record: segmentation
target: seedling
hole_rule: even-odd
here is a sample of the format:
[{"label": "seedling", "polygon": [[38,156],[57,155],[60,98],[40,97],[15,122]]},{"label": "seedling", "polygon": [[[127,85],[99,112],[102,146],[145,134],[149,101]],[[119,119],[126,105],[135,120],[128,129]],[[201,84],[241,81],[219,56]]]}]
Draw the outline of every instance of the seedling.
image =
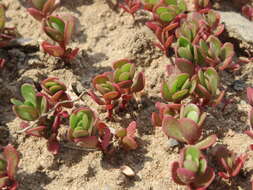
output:
[{"label": "seedling", "polygon": [[152,12],[154,16],[154,20],[156,20],[159,22],[166,24],[173,21],[178,15],[184,13],[186,10],[187,9],[184,0],[166,0],[162,1],[157,5],[153,8]]},{"label": "seedling", "polygon": [[47,113],[52,106],[49,102],[55,102],[47,95],[43,93],[37,93],[32,85],[26,84],[21,85],[21,93],[25,101],[23,102],[15,99],[11,99],[11,102],[14,104],[13,109],[17,116],[25,122],[21,122],[21,127],[24,128],[28,127],[29,123],[26,122],[35,122],[36,126],[30,129],[26,130],[26,134],[38,137],[43,137],[48,140],[47,144],[48,150],[55,154],[57,154],[59,150],[59,143],[57,139],[58,132],[62,119],[68,117],[68,115],[66,111],[61,112],[61,109],[54,110],[54,113],[51,115],[47,115]]},{"label": "seedling", "polygon": [[124,110],[129,100],[132,99],[133,95],[134,94],[139,92],[143,90],[145,86],[145,81],[144,74],[141,72],[136,73],[136,69],[135,65],[128,60],[127,59],[123,59],[113,63],[112,66],[114,71],[113,75],[113,79],[114,83],[120,87],[122,96],[121,107]]},{"label": "seedling", "polygon": [[135,121],[132,121],[127,128],[121,128],[117,130],[116,131],[115,135],[119,140],[119,144],[126,150],[133,150],[137,148],[138,146],[137,142],[135,141],[135,137],[136,129],[137,125]]},{"label": "seedling", "polygon": [[[52,77],[53,78],[48,78],[42,81],[41,84],[42,89],[50,96],[50,103],[54,105],[59,102],[63,101],[70,100],[70,98],[68,94],[66,92],[67,89],[64,83],[60,82],[58,78]],[[71,108],[73,107],[73,103],[64,103],[66,104],[59,105],[67,108]]]},{"label": "seedling", "polygon": [[216,148],[213,153],[217,158],[225,170],[225,172],[220,172],[218,173],[222,178],[227,179],[231,178],[238,175],[242,168],[247,157],[246,154],[243,154],[239,156],[237,156],[237,154],[232,151],[230,151],[224,146],[217,146],[219,147],[214,147]]},{"label": "seedling", "polygon": [[165,27],[162,25],[158,23],[153,21],[148,21],[150,22],[146,22],[146,25],[154,32],[156,36],[159,41],[159,43],[155,42],[154,41],[154,45],[163,51],[165,55],[168,55],[169,49],[171,46],[174,40],[174,34],[175,30],[178,26],[179,24],[178,22],[172,23]]},{"label": "seedling", "polygon": [[67,46],[72,36],[75,29],[75,19],[74,17],[70,15],[61,16],[54,16],[50,15],[45,19],[43,21],[43,28],[44,32],[55,42],[59,44],[58,45],[54,45],[48,42],[44,41],[41,45],[45,52],[51,55],[56,57],[60,57],[62,59],[67,63],[69,63],[69,61],[73,59],[77,56],[79,49],[77,48],[73,50],[71,48],[67,48]]},{"label": "seedling", "polygon": [[199,40],[195,37],[191,36],[192,33],[197,33],[192,30],[187,34],[182,27],[180,35],[183,32],[185,32],[184,34],[188,39],[184,37],[180,37],[177,42],[176,53],[177,57],[175,63],[182,72],[186,72],[192,75],[200,68],[205,68],[210,66],[221,70],[230,69],[237,69],[239,65],[233,64],[234,48],[233,44],[229,43],[222,44],[218,38],[212,35],[206,40],[200,39],[198,45],[192,45],[191,40],[194,43]]},{"label": "seedling", "polygon": [[139,10],[141,7],[141,1],[139,0],[124,0],[124,3],[120,3],[119,6],[119,7],[123,9],[134,17],[135,12]]},{"label": "seedling", "polygon": [[206,189],[213,181],[215,177],[215,174],[212,168],[208,167],[206,158],[205,158],[198,148],[191,146],[190,146],[183,149],[180,155],[180,161],[172,163],[172,177],[175,183],[179,184],[180,185],[186,185],[189,189],[193,190],[200,189]]},{"label": "seedling", "polygon": [[1,173],[0,182],[0,187],[1,189],[5,189],[16,190],[18,187],[18,183],[15,179],[16,171],[18,166],[19,160],[19,155],[15,148],[11,145],[10,144],[2,148],[2,152],[3,151],[0,155],[0,175]]},{"label": "seedling", "polygon": [[59,0],[29,0],[32,6],[32,7],[27,9],[27,10],[30,14],[32,16],[37,20],[40,21],[47,18],[47,16],[51,15],[55,9],[56,9],[58,4],[59,4]]},{"label": "seedling", "polygon": [[120,108],[125,109],[128,102],[132,98],[135,93],[142,91],[145,85],[145,81],[144,76],[142,72],[136,73],[135,69],[135,65],[126,59],[123,59],[113,63],[112,65],[114,72],[107,72],[97,76],[92,80],[93,88],[97,90],[97,91],[103,96],[99,97],[90,89],[89,94],[96,103],[100,105],[105,105],[108,112],[108,117],[111,118],[113,109],[116,105],[119,99],[121,98]]},{"label": "seedling", "polygon": [[82,108],[75,109],[72,113],[70,117],[70,124],[69,122],[70,127],[68,131],[68,137],[70,141],[74,142],[79,146],[87,148],[100,148],[104,151],[106,151],[111,139],[111,133],[109,129],[104,123],[100,121],[92,110],[86,107],[82,107]]},{"label": "seedling", "polygon": [[214,106],[218,105],[222,100],[224,96],[225,92],[218,89],[219,83],[220,81],[219,76],[215,69],[211,67],[210,67],[205,71],[201,70],[201,68],[198,72],[197,77],[197,83],[195,93],[197,99],[202,101],[199,103],[202,105],[203,105],[210,104],[208,105]]},{"label": "seedling", "polygon": [[168,73],[170,74],[169,76],[162,84],[161,90],[162,96],[165,100],[176,103],[180,102],[183,99],[187,97],[194,92],[194,91],[196,87],[196,81],[195,79],[191,79],[189,74],[185,73]]},{"label": "seedling", "polygon": [[23,84],[21,87],[21,93],[24,99],[24,102],[15,99],[11,99],[11,102],[14,104],[13,109],[13,110],[19,118],[25,121],[33,121],[37,120],[40,116],[48,111],[49,107],[49,105],[46,96],[41,93],[36,93],[36,92],[33,86],[29,84]]},{"label": "seedling", "polygon": [[217,139],[216,135],[212,135],[205,139],[199,142],[202,132],[202,127],[201,127],[204,122],[206,115],[206,113],[201,113],[199,109],[196,105],[192,104],[188,104],[186,105],[182,105],[181,107],[179,116],[177,117],[168,115],[170,114],[165,115],[162,121],[162,128],[164,133],[170,138],[172,138],[184,143],[190,144],[191,145],[195,145],[200,149],[205,149],[209,147],[216,142],[216,138]]},{"label": "seedling", "polygon": [[179,116],[179,112],[181,107],[181,104],[172,104],[174,103],[167,104],[159,102],[158,101],[155,105],[159,112],[153,112],[152,115],[152,124],[155,126],[161,127],[162,125],[163,120],[166,115],[172,116],[175,117]]}]

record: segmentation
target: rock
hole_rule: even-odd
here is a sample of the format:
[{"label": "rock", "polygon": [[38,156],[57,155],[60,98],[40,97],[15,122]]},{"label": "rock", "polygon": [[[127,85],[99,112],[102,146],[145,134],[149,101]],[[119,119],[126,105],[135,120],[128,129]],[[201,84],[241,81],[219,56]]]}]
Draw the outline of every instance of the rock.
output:
[{"label": "rock", "polygon": [[253,55],[253,32],[252,34],[253,28],[253,22],[252,22],[238,13],[232,12],[225,12],[219,11],[219,12],[221,16],[221,21],[224,22],[226,30],[227,30],[229,37],[239,41],[239,44],[240,48],[247,49],[248,53],[251,53],[249,54]]},{"label": "rock", "polygon": [[122,166],[121,168],[121,172],[125,175],[129,177],[131,177],[135,176],[135,172],[132,170],[134,169],[132,169],[128,166],[124,165],[126,166]]}]

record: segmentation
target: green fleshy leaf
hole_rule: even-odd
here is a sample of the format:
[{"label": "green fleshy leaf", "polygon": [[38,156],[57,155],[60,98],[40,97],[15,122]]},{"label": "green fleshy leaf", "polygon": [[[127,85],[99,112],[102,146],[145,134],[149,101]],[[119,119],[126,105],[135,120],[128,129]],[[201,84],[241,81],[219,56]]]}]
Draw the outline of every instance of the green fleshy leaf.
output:
[{"label": "green fleshy leaf", "polygon": [[196,164],[197,163],[191,160],[186,160],[185,162],[184,160],[183,167],[195,173],[198,171],[198,165]]},{"label": "green fleshy leaf", "polygon": [[128,72],[123,72],[125,73],[121,73],[119,77],[119,82],[120,82],[124,81],[129,80],[130,76]]},{"label": "green fleshy leaf", "polygon": [[205,159],[201,159],[199,163],[199,173],[203,175],[204,174],[205,174],[207,167],[207,161]]},{"label": "green fleshy leaf", "polygon": [[65,24],[64,21],[59,18],[54,16],[50,16],[48,19],[48,22],[51,27],[58,31],[62,33],[64,33],[65,28]]},{"label": "green fleshy leaf", "polygon": [[23,102],[19,101],[21,100],[13,99],[14,98],[10,99],[11,103],[18,106],[23,105]]},{"label": "green fleshy leaf", "polygon": [[18,116],[19,117],[23,120],[28,121],[32,121],[36,120],[39,116],[36,110],[30,106],[25,105],[21,105],[19,106],[14,106],[14,109]]},{"label": "green fleshy leaf", "polygon": [[25,102],[30,102],[33,106],[35,109],[36,105],[36,93],[33,86],[29,84],[23,84],[21,87],[21,93],[25,100]]}]

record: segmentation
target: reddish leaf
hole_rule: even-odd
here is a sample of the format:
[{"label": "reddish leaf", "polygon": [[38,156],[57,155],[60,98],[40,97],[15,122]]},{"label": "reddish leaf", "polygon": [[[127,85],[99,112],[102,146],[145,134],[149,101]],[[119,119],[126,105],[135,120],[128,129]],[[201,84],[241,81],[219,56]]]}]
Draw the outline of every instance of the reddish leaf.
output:
[{"label": "reddish leaf", "polygon": [[179,179],[186,184],[191,184],[189,183],[193,182],[196,177],[195,173],[191,171],[184,168],[178,168],[176,172]]},{"label": "reddish leaf", "polygon": [[41,11],[38,10],[34,8],[28,8],[27,10],[31,16],[33,16],[36,20],[41,21],[44,17],[44,16]]},{"label": "reddish leaf", "polygon": [[209,136],[203,140],[199,142],[195,145],[197,148],[201,150],[206,149],[214,144],[217,140],[217,136],[216,135],[213,135]]},{"label": "reddish leaf", "polygon": [[43,42],[41,45],[44,51],[52,56],[58,57],[62,57],[63,56],[65,52],[64,49],[59,46],[53,45],[47,42]]},{"label": "reddish leaf", "polygon": [[47,128],[44,126],[40,126],[33,128],[26,131],[27,134],[30,135],[38,137],[42,137],[42,136],[41,132],[45,130]]},{"label": "reddish leaf", "polygon": [[91,90],[89,90],[88,93],[89,97],[90,95],[92,99],[99,105],[105,105],[105,102],[101,99]]},{"label": "reddish leaf", "polygon": [[247,89],[247,96],[248,102],[252,107],[253,105],[253,88],[249,87]]},{"label": "reddish leaf", "polygon": [[97,146],[99,142],[97,137],[95,136],[90,136],[86,137],[78,138],[74,139],[74,142],[78,144],[76,145],[78,145],[85,148],[97,148]]},{"label": "reddish leaf", "polygon": [[172,166],[171,175],[172,173],[172,178],[174,182],[180,185],[185,185],[185,183],[181,181],[177,174],[177,170],[179,167],[179,163],[177,162],[173,162]]},{"label": "reddish leaf", "polygon": [[7,163],[7,173],[9,178],[13,180],[14,180],[15,176],[15,175],[19,161],[19,155],[15,148],[11,145],[10,144],[5,147],[4,148],[4,152],[3,152],[5,159],[6,157]]},{"label": "reddish leaf", "polygon": [[132,121],[127,128],[127,136],[134,138],[136,133],[137,123],[134,121]]},{"label": "reddish leaf", "polygon": [[57,139],[57,134],[53,133],[55,134],[52,134],[48,140],[47,145],[48,151],[52,152],[52,154],[56,154],[54,155],[58,154],[60,147],[60,145]]}]

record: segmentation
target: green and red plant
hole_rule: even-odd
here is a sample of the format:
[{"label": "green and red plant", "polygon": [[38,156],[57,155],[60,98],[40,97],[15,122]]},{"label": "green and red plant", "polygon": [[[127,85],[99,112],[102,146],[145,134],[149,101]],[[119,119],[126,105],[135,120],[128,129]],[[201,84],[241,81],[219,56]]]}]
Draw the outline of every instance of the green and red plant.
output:
[{"label": "green and red plant", "polygon": [[136,143],[135,137],[136,129],[137,125],[135,121],[132,121],[127,128],[121,128],[117,130],[116,131],[115,136],[118,138],[120,146],[124,148],[126,150],[133,150],[137,148],[138,146],[137,141]]},{"label": "green and red plant", "polygon": [[[14,104],[13,109],[16,114],[19,118],[23,120],[21,127],[25,129],[29,126],[29,122],[35,122],[36,126],[25,131],[29,135],[39,137],[43,137],[48,140],[47,144],[48,150],[55,154],[59,153],[59,143],[57,139],[58,132],[62,119],[68,117],[68,113],[66,111],[62,111],[61,107],[66,106],[60,103],[51,115],[47,115],[47,113],[56,103],[54,99],[47,94],[40,92],[36,93],[36,92],[33,86],[28,84],[23,84],[21,87],[21,93],[25,101],[23,102],[15,99],[11,99],[11,102]],[[60,101],[60,99],[57,100]]]},{"label": "green and red plant", "polygon": [[133,98],[133,94],[137,93],[143,90],[145,85],[145,80],[143,72],[136,73],[136,69],[135,65],[126,59],[122,59],[113,63],[112,65],[114,72],[106,72],[97,76],[93,78],[92,82],[93,88],[97,90],[101,95],[101,97],[98,96],[90,89],[89,94],[96,103],[100,105],[105,105],[106,109],[108,112],[108,117],[111,118],[113,109],[117,104],[121,97],[120,109],[125,109],[127,104],[129,100]]},{"label": "green and red plant", "polygon": [[109,128],[102,122],[101,122],[92,110],[86,107],[83,107],[73,110],[71,116],[70,114],[69,123],[70,127],[68,131],[68,136],[69,140],[75,143],[79,146],[87,148],[94,148],[92,149],[98,148],[102,150],[103,151],[107,151],[107,149],[110,143],[112,136]]},{"label": "green and red plant", "polygon": [[199,149],[193,146],[190,146],[183,149],[180,154],[180,161],[177,161],[172,164],[172,177],[175,183],[187,186],[190,190],[205,189],[212,183],[215,177],[215,174],[212,168],[208,167],[206,158],[204,156]]},{"label": "green and red plant", "polygon": [[186,143],[192,145],[194,145],[200,149],[205,149],[209,147],[215,143],[217,139],[216,135],[212,135],[200,141],[200,140],[202,133],[202,126],[206,117],[206,113],[201,113],[199,107],[194,104],[186,104],[188,105],[183,105],[181,106],[179,115],[173,116],[172,116],[167,113],[164,117],[163,115],[162,126],[163,132],[170,138],[176,139],[180,142]]},{"label": "green and red plant", "polygon": [[59,3],[59,0],[29,0],[31,4],[32,7],[27,9],[27,10],[30,14],[32,16],[37,20],[40,21],[47,18],[47,16],[51,15],[53,12],[57,7]]},{"label": "green and red plant", "polygon": [[119,3],[119,7],[123,9],[125,11],[132,15],[134,17],[135,12],[139,10],[140,9],[142,5],[140,0],[124,0],[124,3]]},{"label": "green and red plant", "polygon": [[241,154],[240,156],[236,156],[238,155],[232,151],[230,151],[224,146],[217,146],[213,152],[213,153],[216,157],[225,170],[225,172],[220,172],[217,174],[221,177],[225,179],[229,179],[230,178],[238,175],[242,168],[247,157],[247,155],[245,154]]},{"label": "green and red plant", "polygon": [[15,178],[16,173],[19,162],[19,155],[17,151],[13,146],[9,144],[10,145],[4,146],[6,147],[1,147],[2,152],[0,155],[0,188],[4,190],[4,189],[9,190],[16,190],[18,187],[18,183]]},{"label": "green and red plant", "polygon": [[72,50],[71,48],[66,48],[69,43],[75,30],[76,25],[75,24],[75,19],[72,15],[54,16],[51,15],[44,19],[42,23],[44,32],[55,42],[59,45],[54,45],[46,41],[44,41],[41,45],[45,52],[55,57],[60,57],[65,63],[69,63],[69,61],[73,59],[77,56],[79,49],[77,48]]}]

